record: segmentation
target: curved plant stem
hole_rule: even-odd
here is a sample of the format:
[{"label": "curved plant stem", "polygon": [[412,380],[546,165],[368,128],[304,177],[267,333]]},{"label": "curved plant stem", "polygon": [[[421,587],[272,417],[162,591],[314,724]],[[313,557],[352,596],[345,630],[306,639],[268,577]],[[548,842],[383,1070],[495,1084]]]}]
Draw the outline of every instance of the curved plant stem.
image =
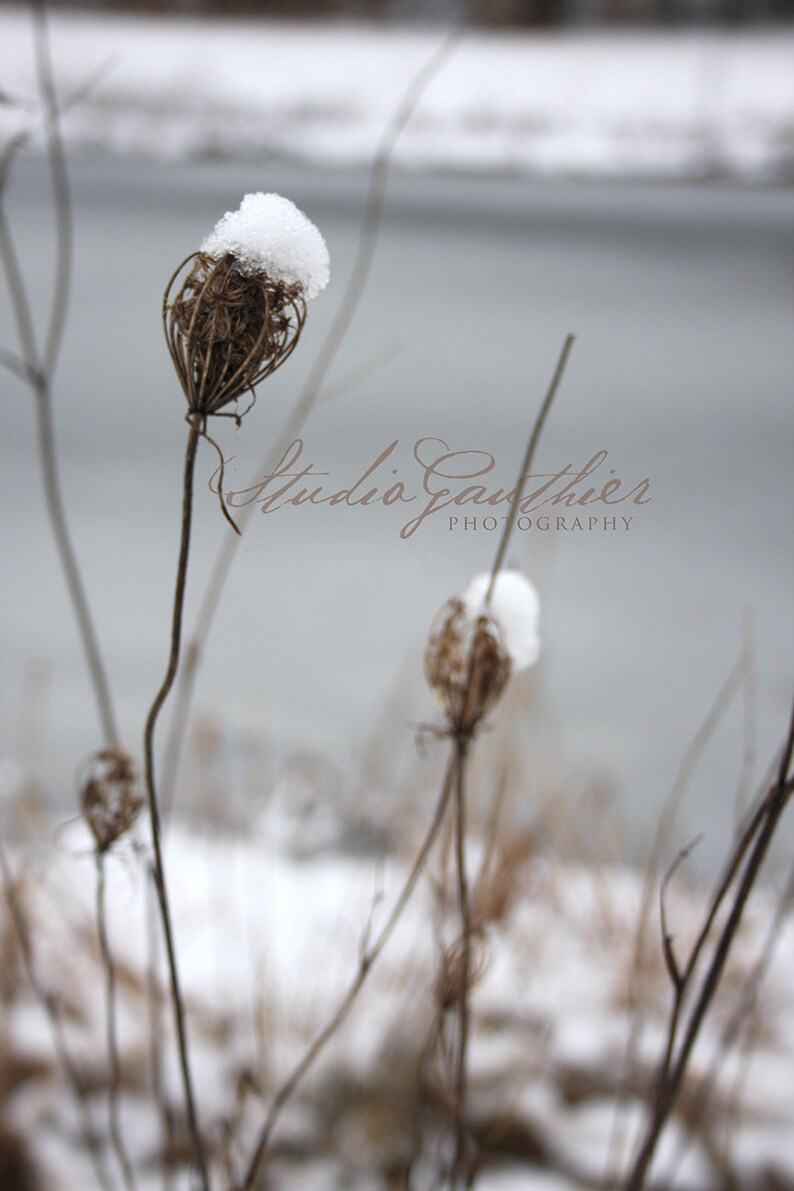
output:
[{"label": "curved plant stem", "polygon": [[107,746],[117,746],[119,741],[110,688],[76,555],[67,524],[57,462],[50,380],[47,371],[39,362],[30,307],[8,222],[0,204],[0,251],[11,297],[25,364],[24,373],[34,395],[39,453],[46,506],[73,608],[93,688],[104,739]]},{"label": "curved plant stem", "polygon": [[342,1026],[354,1004],[371,970],[395,929],[423,871],[444,819],[455,785],[457,765],[456,751],[449,761],[433,817],[408,876],[388,917],[375,938],[366,948],[360,957],[357,973],[332,1017],[315,1038],[299,1062],[275,1094],[260,1130],[254,1152],[241,1186],[241,1191],[253,1191],[260,1168],[265,1158],[275,1124],[282,1110],[328,1042]]},{"label": "curved plant stem", "polygon": [[162,854],[160,811],[157,798],[154,749],[154,735],[158,717],[172,687],[179,664],[181,633],[189,553],[193,495],[193,478],[200,431],[198,420],[191,420],[185,459],[181,539],[174,598],[170,654],[165,676],[148,714],[144,737],[144,766],[153,850],[153,873],[165,943],[180,1063],[188,1121],[196,1163],[200,1176],[202,1191],[209,1191],[207,1167],[197,1114],[195,1097],[190,1069],[184,1004],[181,993],[169,900]]},{"label": "curved plant stem", "polygon": [[73,242],[70,192],[60,125],[60,110],[54,82],[47,29],[46,10],[43,0],[34,0],[33,8],[38,82],[47,117],[47,156],[53,189],[55,218],[55,272],[52,301],[42,352],[38,348],[32,309],[8,221],[3,208],[3,188],[13,152],[13,146],[0,179],[0,255],[6,278],[20,346],[19,357],[4,355],[3,363],[28,383],[34,395],[39,452],[47,510],[65,577],[90,675],[106,746],[118,746],[119,739],[110,690],[75,552],[68,529],[57,466],[51,394],[52,379],[62,341],[68,307],[72,268]]},{"label": "curved plant stem", "polygon": [[[351,274],[337,312],[294,407],[275,445],[264,458],[251,486],[276,463],[299,432],[315,404],[358,308],[372,265],[384,205],[389,168],[397,141],[414,113],[426,89],[454,49],[461,32],[456,28],[445,38],[410,81],[382,137],[371,167],[368,193],[356,255]],[[164,817],[168,815],[172,802],[184,737],[188,722],[193,691],[202,655],[240,539],[226,534],[217,555],[199,609],[194,631],[188,644],[176,691],[175,704],[164,754],[162,787]],[[240,529],[244,529],[256,505],[250,503],[244,506],[238,518]]]},{"label": "curved plant stem", "polygon": [[116,1019],[116,986],[115,967],[107,929],[105,855],[100,851],[96,852],[96,902],[97,926],[101,958],[105,976],[106,1031],[109,1069],[109,1123],[111,1139],[127,1191],[135,1191],[136,1182],[132,1166],[124,1143],[120,1115],[119,1095],[120,1073]]}]

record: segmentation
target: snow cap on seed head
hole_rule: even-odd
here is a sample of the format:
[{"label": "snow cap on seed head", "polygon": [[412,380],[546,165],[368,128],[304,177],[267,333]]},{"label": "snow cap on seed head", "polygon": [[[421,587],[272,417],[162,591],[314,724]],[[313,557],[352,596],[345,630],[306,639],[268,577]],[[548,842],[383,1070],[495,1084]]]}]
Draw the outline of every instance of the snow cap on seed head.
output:
[{"label": "snow cap on seed head", "polygon": [[499,628],[505,649],[510,658],[512,671],[516,672],[532,665],[537,661],[541,648],[538,626],[540,611],[540,601],[535,587],[523,574],[514,570],[502,570],[497,575],[490,601],[486,608],[485,600],[492,576],[488,572],[480,573],[473,578],[461,596],[465,611],[472,620],[484,613],[489,614]]},{"label": "snow cap on seed head", "polygon": [[246,195],[236,211],[226,213],[201,245],[201,252],[216,258],[228,253],[235,258],[241,271],[245,273],[264,273],[273,281],[283,281],[290,285],[299,284],[307,300],[313,298],[327,285],[329,278],[329,256],[327,247],[319,230],[293,202],[277,194],[260,192]]},{"label": "snow cap on seed head", "polygon": [[536,661],[540,651],[538,632],[539,600],[533,585],[518,572],[498,572],[489,602],[485,601],[492,581],[489,573],[477,574],[462,595],[447,602],[436,617],[425,654],[425,671],[429,683],[446,714],[450,730],[458,739],[469,739],[499,699],[513,671],[525,668]]}]

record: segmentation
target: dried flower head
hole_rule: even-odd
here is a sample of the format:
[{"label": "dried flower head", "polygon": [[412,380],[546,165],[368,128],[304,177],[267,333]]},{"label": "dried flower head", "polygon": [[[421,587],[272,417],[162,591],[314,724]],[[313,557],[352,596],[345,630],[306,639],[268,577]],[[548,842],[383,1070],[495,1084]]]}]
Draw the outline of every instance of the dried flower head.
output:
[{"label": "dried flower head", "polygon": [[93,835],[98,850],[103,853],[132,827],[142,808],[142,800],[138,791],[138,778],[136,766],[131,756],[120,748],[109,748],[97,752],[87,764],[81,790],[81,811]]},{"label": "dried flower head", "polygon": [[476,575],[461,596],[448,602],[439,614],[426,651],[425,666],[428,681],[445,709],[452,732],[460,736],[470,735],[499,698],[511,673],[532,665],[540,654],[540,639],[538,633],[539,601],[535,587],[517,571],[500,571],[492,585],[490,572]]},{"label": "dried flower head", "polygon": [[328,251],[318,229],[288,200],[277,195],[247,195],[236,212],[227,212],[201,246],[173,275],[164,294],[163,319],[168,348],[192,413],[204,417],[218,413],[273,372],[293,353],[306,319],[306,301],[316,295],[328,281]]},{"label": "dried flower head", "polygon": [[428,682],[444,707],[452,731],[459,736],[470,736],[482,719],[495,704],[507,683],[510,673],[510,658],[503,644],[498,626],[486,612],[474,618],[469,616],[461,599],[453,599],[442,608],[430,637],[425,656],[425,668]]}]

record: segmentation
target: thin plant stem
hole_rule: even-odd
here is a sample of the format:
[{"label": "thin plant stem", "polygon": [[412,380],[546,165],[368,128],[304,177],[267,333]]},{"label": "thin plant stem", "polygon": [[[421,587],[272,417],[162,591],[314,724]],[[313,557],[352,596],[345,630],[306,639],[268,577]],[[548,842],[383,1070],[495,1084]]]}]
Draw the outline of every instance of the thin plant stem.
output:
[{"label": "thin plant stem", "polygon": [[457,754],[455,749],[451,754],[433,817],[409,873],[389,915],[380,930],[360,956],[357,972],[332,1017],[316,1036],[300,1060],[278,1090],[272,1100],[259,1133],[254,1151],[241,1186],[241,1191],[253,1191],[259,1171],[266,1156],[273,1130],[280,1113],[326,1045],[341,1027],[348,1016],[369,974],[392,935],[413,893],[437,838],[455,787],[457,763]]},{"label": "thin plant stem", "polygon": [[545,422],[561,382],[575,338],[570,332],[566,337],[554,373],[533,427],[519,473],[513,499],[505,526],[500,539],[491,572],[491,577],[485,598],[486,606],[490,604],[497,576],[503,566],[509,541],[517,518],[524,488],[526,484]]},{"label": "thin plant stem", "polygon": [[450,1177],[450,1191],[455,1191],[461,1179],[465,1188],[472,1185],[467,1158],[466,1103],[468,1045],[470,1024],[469,991],[471,964],[471,944],[472,926],[465,853],[466,816],[465,811],[465,773],[468,741],[461,739],[456,742],[455,801],[455,851],[458,905],[461,924],[461,968],[458,995],[458,1041],[455,1068],[454,1097],[455,1152]]},{"label": "thin plant stem", "polygon": [[210,1191],[203,1143],[199,1126],[194,1089],[191,1075],[185,1011],[180,985],[170,906],[163,860],[161,822],[156,785],[154,737],[158,717],[172,687],[179,664],[181,633],[189,554],[193,498],[193,481],[200,430],[199,419],[194,417],[190,419],[190,428],[185,457],[181,538],[174,597],[170,653],[165,676],[148,714],[144,736],[144,767],[153,851],[153,874],[165,944],[182,1079],[189,1127],[197,1167],[203,1191]]},{"label": "thin plant stem", "polygon": [[[60,123],[60,112],[54,84],[44,3],[34,0],[33,7],[38,80],[47,115],[47,154],[53,187],[56,237],[53,297],[43,351],[39,352],[30,301],[3,203],[4,196],[0,185],[0,252],[17,329],[21,356],[9,358],[4,352],[4,363],[29,384],[35,399],[38,444],[47,509],[75,615],[97,705],[105,745],[118,746],[119,738],[109,685],[75,552],[68,529],[58,471],[51,394],[52,378],[62,340],[68,306],[73,251],[71,200]],[[9,157],[2,175],[2,185],[6,181]]]},{"label": "thin plant stem", "polygon": [[[699,1090],[698,1101],[689,1120],[687,1134],[680,1143],[674,1164],[676,1169],[680,1165],[689,1147],[693,1133],[707,1115],[725,1061],[741,1037],[742,1029],[756,1003],[763,980],[770,966],[786,920],[794,904],[794,868],[791,868],[787,884],[767,933],[764,944],[747,980],[739,1002],[723,1029],[714,1059],[710,1065],[705,1086]],[[740,1092],[740,1082],[747,1069],[743,1066],[735,1077],[733,1101],[734,1108]],[[750,1056],[745,1051],[744,1059],[746,1064]]]},{"label": "thin plant stem", "polygon": [[[313,408],[356,313],[370,273],[381,222],[389,170],[397,141],[414,113],[425,91],[455,47],[461,31],[457,29],[448,34],[411,80],[383,134],[371,167],[368,192],[356,256],[349,280],[332,325],[324,340],[295,405],[273,448],[267,452],[251,485],[274,465],[297,435]],[[240,535],[225,535],[220,547],[201,601],[194,630],[187,646],[177,686],[174,709],[164,753],[162,780],[164,817],[170,812],[195,683],[203,652],[240,540]],[[251,503],[244,506],[237,520],[240,530],[245,528],[255,506]]]},{"label": "thin plant stem", "polygon": [[[676,1102],[695,1043],[718,986],[744,911],[777,827],[794,789],[794,781],[788,777],[794,750],[794,714],[793,710],[776,782],[767,793],[736,847],[712,906],[687,964],[675,981],[676,1002],[679,998],[678,984],[683,980],[685,986],[691,982],[694,966],[716,913],[717,903],[721,902],[745,858],[746,862],[726,921],[721,932],[687,1023],[677,1055],[671,1062],[669,1040],[660,1067],[660,1080],[652,1110],[639,1148],[625,1183],[625,1191],[642,1191],[659,1139]],[[677,1025],[677,1011],[674,1003],[671,1030]]]},{"label": "thin plant stem", "polygon": [[18,900],[14,882],[4,849],[0,843],[0,866],[5,896],[23,964],[30,985],[49,1022],[56,1055],[73,1095],[78,1112],[83,1140],[98,1186],[104,1191],[113,1191],[114,1183],[107,1168],[102,1142],[93,1123],[87,1093],[67,1043],[61,1010],[57,998],[47,990],[37,973],[28,929],[24,914]]},{"label": "thin plant stem", "polygon": [[170,1163],[165,1156],[170,1152],[173,1139],[173,1116],[166,1099],[163,1072],[162,1025],[162,994],[159,972],[159,934],[157,924],[158,911],[154,899],[155,880],[151,867],[147,865],[144,869],[144,900],[147,958],[146,988],[147,992],[149,1039],[149,1055],[152,1093],[159,1112],[163,1153],[162,1167],[164,1191],[169,1191],[173,1181],[170,1175]]},{"label": "thin plant stem", "polygon": [[136,1182],[133,1169],[125,1146],[121,1124],[119,1096],[120,1086],[120,1069],[116,1015],[116,980],[115,967],[107,927],[105,853],[97,849],[96,856],[96,908],[98,937],[105,982],[106,1033],[109,1069],[109,1126],[111,1139],[127,1191],[136,1191]]},{"label": "thin plant stem", "polygon": [[53,189],[56,230],[55,274],[50,315],[42,363],[47,374],[52,376],[61,346],[68,307],[72,273],[73,237],[71,200],[63,141],[61,130],[59,103],[55,86],[48,31],[46,5],[43,0],[33,0],[36,57],[38,79],[47,110],[48,159]]},{"label": "thin plant stem", "polygon": [[38,439],[45,496],[53,532],[75,614],[93,688],[105,744],[112,747],[119,745],[119,736],[109,682],[75,551],[67,524],[58,470],[54,436],[53,414],[49,383],[43,376],[36,385],[36,406]]},{"label": "thin plant stem", "polygon": [[698,765],[716,730],[722,722],[741,680],[742,662],[741,656],[733,667],[686,749],[660,813],[646,864],[639,912],[633,947],[628,991],[631,1023],[622,1063],[623,1071],[614,1108],[604,1179],[606,1187],[615,1181],[611,1172],[618,1170],[626,1132],[623,1113],[630,1088],[643,1029],[641,974],[643,970],[656,875],[661,855],[668,841],[678,810]]}]

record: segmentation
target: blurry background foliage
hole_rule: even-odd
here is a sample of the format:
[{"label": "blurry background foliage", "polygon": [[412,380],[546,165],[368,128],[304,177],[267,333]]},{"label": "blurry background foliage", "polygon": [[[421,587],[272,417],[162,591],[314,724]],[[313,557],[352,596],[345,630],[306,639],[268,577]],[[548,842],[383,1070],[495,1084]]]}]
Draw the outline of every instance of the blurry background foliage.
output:
[{"label": "blurry background foliage", "polygon": [[[398,21],[462,22],[486,26],[534,26],[573,24],[653,23],[670,24],[699,23],[746,23],[794,18],[794,0],[286,0],[166,0],[50,0],[50,8],[81,8],[205,15],[261,15],[273,18],[356,18]],[[16,0],[0,0],[0,4],[12,3]]]}]

